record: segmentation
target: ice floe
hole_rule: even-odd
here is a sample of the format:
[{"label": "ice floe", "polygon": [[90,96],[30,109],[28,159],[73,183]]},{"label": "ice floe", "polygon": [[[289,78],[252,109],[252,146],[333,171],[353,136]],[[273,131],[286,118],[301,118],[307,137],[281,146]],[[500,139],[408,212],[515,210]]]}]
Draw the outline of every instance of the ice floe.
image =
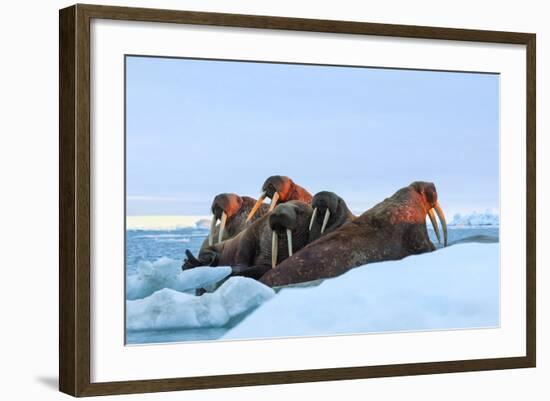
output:
[{"label": "ice floe", "polygon": [[126,277],[126,299],[131,300],[147,297],[155,292],[165,288],[183,292],[193,291],[198,288],[204,288],[219,282],[231,274],[231,268],[226,266],[213,268],[205,266],[183,271],[180,269],[183,262],[164,257],[153,262],[147,261],[142,261],[138,263],[137,272]]},{"label": "ice floe", "polygon": [[399,261],[375,263],[353,269],[341,276],[326,280],[317,286],[297,288],[284,288],[273,298],[259,307],[223,337],[227,339],[306,336],[399,331],[433,330],[486,327],[496,327],[499,323],[499,244],[469,244],[451,246],[431,253],[408,257]]},{"label": "ice floe", "polygon": [[179,328],[203,328],[220,327],[229,323],[231,319],[250,311],[274,296],[274,290],[252,279],[243,277],[231,277],[213,293],[207,293],[201,296],[197,296],[177,291],[173,289],[165,288],[155,292],[146,298],[126,301],[126,329],[131,330],[159,330]]}]

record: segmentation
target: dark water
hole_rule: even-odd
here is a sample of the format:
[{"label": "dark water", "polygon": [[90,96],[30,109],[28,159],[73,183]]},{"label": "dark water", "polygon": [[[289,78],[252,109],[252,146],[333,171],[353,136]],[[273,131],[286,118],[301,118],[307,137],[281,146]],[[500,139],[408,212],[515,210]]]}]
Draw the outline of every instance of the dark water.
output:
[{"label": "dark water", "polygon": [[208,236],[209,229],[191,228],[184,228],[176,230],[127,230],[126,235],[126,262],[127,274],[131,274],[135,272],[139,261],[154,261],[162,257],[167,257],[176,260],[183,260],[185,256],[184,251],[189,248],[196,255],[204,240]]}]

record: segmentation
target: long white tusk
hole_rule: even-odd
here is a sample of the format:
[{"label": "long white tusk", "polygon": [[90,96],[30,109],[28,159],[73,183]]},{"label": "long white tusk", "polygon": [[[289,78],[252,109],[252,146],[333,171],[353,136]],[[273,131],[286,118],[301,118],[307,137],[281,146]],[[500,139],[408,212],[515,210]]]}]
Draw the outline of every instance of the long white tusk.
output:
[{"label": "long white tusk", "polygon": [[275,192],[271,201],[270,208],[269,206],[269,211],[272,211],[275,207],[279,198],[279,193],[277,192]]},{"label": "long white tusk", "polygon": [[227,218],[227,214],[224,212],[222,212],[222,214],[219,232],[218,235],[218,242],[222,242],[223,238],[224,231],[226,223]]},{"label": "long white tusk", "polygon": [[429,217],[434,230],[439,243],[441,244],[441,242],[439,230],[438,226],[434,213],[433,208],[428,210],[428,215]]},{"label": "long white tusk", "polygon": [[264,191],[260,196],[254,206],[250,212],[247,217],[246,222],[250,221],[250,220],[254,215],[260,206],[263,202],[266,196],[266,192]]},{"label": "long white tusk", "polygon": [[289,257],[293,255],[293,249],[292,236],[292,232],[289,228],[286,229],[287,237],[288,253]]},{"label": "long white tusk", "polygon": [[323,234],[327,224],[330,217],[330,210],[328,209],[327,208],[325,214],[321,229],[321,234]]},{"label": "long white tusk", "polygon": [[311,231],[314,221],[316,217],[317,212],[317,208],[314,208],[313,211],[309,226],[309,231]]},{"label": "long white tusk", "polygon": [[208,240],[209,247],[213,245],[213,236],[215,228],[217,222],[217,218],[213,215],[211,220],[210,229]]},{"label": "long white tusk", "polygon": [[444,241],[444,245],[446,248],[448,240],[447,232],[447,228],[445,216],[441,207],[438,202],[433,206],[441,223],[443,231]]},{"label": "long white tusk", "polygon": [[278,254],[278,236],[276,231],[273,231],[272,234],[272,268],[275,268],[276,266]]}]

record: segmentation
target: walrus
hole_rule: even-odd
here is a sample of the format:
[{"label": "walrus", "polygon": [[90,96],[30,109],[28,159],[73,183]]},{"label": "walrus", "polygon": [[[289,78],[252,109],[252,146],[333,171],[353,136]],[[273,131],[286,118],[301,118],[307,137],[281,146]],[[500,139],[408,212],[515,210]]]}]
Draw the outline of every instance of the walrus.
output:
[{"label": "walrus", "polygon": [[352,220],[356,217],[349,209],[344,200],[335,193],[327,191],[321,191],[314,195],[311,204],[313,211],[309,227],[310,235],[309,242],[312,242],[322,236],[335,230],[344,224]]},{"label": "walrus", "polygon": [[283,203],[292,200],[296,200],[311,204],[312,196],[307,190],[293,182],[293,180],[286,176],[273,175],[267,178],[262,187],[262,191],[256,203],[248,215],[247,220],[251,220],[266,197],[270,198],[271,202],[269,206],[269,211],[273,210],[278,203]]},{"label": "walrus", "polygon": [[183,270],[199,266],[231,266],[233,271],[232,275],[246,276],[258,279],[267,271],[275,267],[284,260],[307,245],[309,236],[308,227],[312,212],[311,206],[305,202],[297,201],[289,201],[279,205],[270,213],[259,218],[246,229],[231,239],[207,247],[199,253],[196,259],[190,252],[186,251],[188,257],[182,267]]},{"label": "walrus", "polygon": [[[209,235],[201,247],[210,246],[217,242],[229,239],[233,237],[250,225],[254,221],[264,215],[268,212],[269,206],[262,204],[258,209],[253,219],[247,221],[247,216],[257,202],[256,199],[246,196],[242,196],[232,193],[223,193],[215,196],[212,203],[211,208],[212,216]],[[220,224],[216,225],[219,219]]]},{"label": "walrus", "polygon": [[281,263],[275,268],[268,271],[259,279],[263,283],[271,287],[310,281],[337,276],[355,267],[369,263],[403,258],[410,255],[433,251],[435,247],[429,239],[426,224],[426,214],[430,217],[436,236],[440,238],[434,211],[438,216],[442,226],[445,246],[447,245],[447,229],[445,217],[438,200],[437,192],[434,184],[429,182],[415,182],[399,190],[392,196],[379,203],[352,221],[313,242]]}]

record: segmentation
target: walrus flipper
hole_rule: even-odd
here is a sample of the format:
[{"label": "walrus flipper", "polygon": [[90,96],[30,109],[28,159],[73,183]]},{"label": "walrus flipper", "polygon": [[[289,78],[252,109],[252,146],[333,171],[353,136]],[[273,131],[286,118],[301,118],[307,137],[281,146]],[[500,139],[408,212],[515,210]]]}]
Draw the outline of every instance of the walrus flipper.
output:
[{"label": "walrus flipper", "polygon": [[182,266],[182,270],[185,270],[201,266],[201,264],[199,260],[195,257],[189,249],[186,249],[185,252],[186,257]]},{"label": "walrus flipper", "polygon": [[232,266],[232,276],[240,276],[252,278],[257,280],[261,277],[268,271],[272,268],[268,265],[257,265],[253,266]]},{"label": "walrus flipper", "polygon": [[218,253],[212,250],[208,250],[204,251],[199,254],[199,259],[196,258],[189,249],[186,249],[185,253],[187,257],[184,262],[181,268],[185,270],[201,266],[217,266],[219,257]]}]

